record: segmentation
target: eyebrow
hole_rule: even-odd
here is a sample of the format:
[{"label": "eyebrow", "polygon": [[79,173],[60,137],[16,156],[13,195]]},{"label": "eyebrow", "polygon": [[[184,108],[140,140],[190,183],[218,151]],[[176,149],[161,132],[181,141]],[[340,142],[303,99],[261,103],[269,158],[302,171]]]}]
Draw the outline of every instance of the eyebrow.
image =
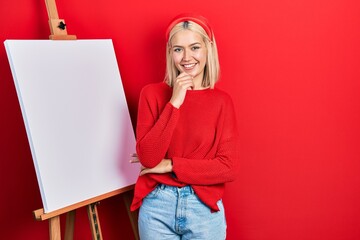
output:
[{"label": "eyebrow", "polygon": [[[189,47],[199,44],[201,45],[201,43],[200,42],[196,42],[191,44],[190,43]],[[173,48],[180,47],[184,47],[180,45],[175,45],[173,46],[171,47]]]}]

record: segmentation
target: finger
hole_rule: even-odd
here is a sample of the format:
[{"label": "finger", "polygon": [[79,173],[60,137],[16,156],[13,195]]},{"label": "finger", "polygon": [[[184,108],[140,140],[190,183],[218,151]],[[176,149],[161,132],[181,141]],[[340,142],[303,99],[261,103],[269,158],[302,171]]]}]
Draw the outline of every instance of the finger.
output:
[{"label": "finger", "polygon": [[177,76],[176,80],[182,81],[183,80],[193,80],[193,77],[190,75],[186,73],[184,73],[180,74],[179,76]]},{"label": "finger", "polygon": [[186,76],[191,76],[189,74],[185,72],[182,72],[176,77],[179,78]]},{"label": "finger", "polygon": [[193,79],[193,77],[189,74],[185,72],[183,72],[179,74],[176,78],[176,80],[191,79]]},{"label": "finger", "polygon": [[135,159],[130,159],[130,161],[128,162],[133,163],[138,163],[141,161],[137,158],[133,158]]},{"label": "finger", "polygon": [[181,79],[178,79],[177,78],[176,83],[180,88],[180,86],[186,88],[190,86],[193,86],[194,84],[193,79],[191,78],[185,78]]},{"label": "finger", "polygon": [[191,79],[190,81],[185,81],[181,83],[181,87],[188,90],[191,89],[189,90],[193,89],[194,85],[194,83]]},{"label": "finger", "polygon": [[133,153],[131,154],[130,155],[131,159],[128,161],[131,163],[135,163],[139,162],[139,159],[137,153]]},{"label": "finger", "polygon": [[139,175],[142,176],[148,173],[149,171],[149,169],[144,168],[144,169],[140,171]]}]

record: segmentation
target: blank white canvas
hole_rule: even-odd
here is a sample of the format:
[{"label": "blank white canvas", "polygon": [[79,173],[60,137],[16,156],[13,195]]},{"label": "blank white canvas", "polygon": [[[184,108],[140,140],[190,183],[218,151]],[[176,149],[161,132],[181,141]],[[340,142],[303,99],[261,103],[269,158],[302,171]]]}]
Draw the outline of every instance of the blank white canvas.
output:
[{"label": "blank white canvas", "polygon": [[108,40],[89,40],[63,41],[41,40],[6,40],[5,45],[13,76],[31,150],[45,212],[51,212],[112,191],[134,184],[139,172],[139,165],[129,164],[130,154],[135,152],[135,137],[130,118],[112,41]]}]

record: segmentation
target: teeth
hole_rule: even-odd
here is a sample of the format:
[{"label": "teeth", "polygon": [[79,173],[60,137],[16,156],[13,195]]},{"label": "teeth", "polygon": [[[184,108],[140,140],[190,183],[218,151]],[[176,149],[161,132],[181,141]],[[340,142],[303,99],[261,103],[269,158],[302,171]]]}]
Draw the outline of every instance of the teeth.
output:
[{"label": "teeth", "polygon": [[195,63],[191,64],[185,64],[184,67],[186,68],[190,68],[196,65],[195,64]]}]

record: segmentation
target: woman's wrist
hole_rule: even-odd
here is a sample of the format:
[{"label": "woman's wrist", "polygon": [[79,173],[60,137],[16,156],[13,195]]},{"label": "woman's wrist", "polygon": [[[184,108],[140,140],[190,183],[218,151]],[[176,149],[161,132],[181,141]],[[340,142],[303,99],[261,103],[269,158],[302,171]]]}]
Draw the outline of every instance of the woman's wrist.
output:
[{"label": "woman's wrist", "polygon": [[173,170],[173,163],[172,159],[167,159],[168,163],[168,168],[169,172],[172,172]]},{"label": "woman's wrist", "polygon": [[174,107],[178,109],[180,108],[181,104],[180,104],[175,101],[171,99],[170,102],[170,104]]}]

